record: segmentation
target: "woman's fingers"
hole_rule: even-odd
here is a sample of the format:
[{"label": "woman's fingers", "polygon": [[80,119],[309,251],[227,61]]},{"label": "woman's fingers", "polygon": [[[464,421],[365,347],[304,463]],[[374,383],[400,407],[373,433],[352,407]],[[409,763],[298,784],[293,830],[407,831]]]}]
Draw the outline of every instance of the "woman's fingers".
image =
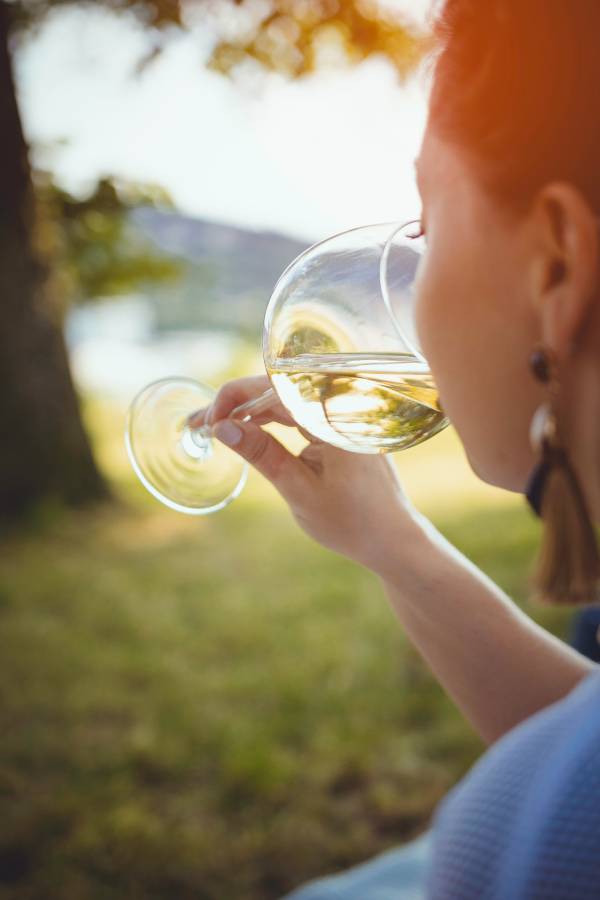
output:
[{"label": "woman's fingers", "polygon": [[290,498],[303,474],[303,464],[276,439],[253,422],[242,423],[225,417],[217,421],[211,430],[218,440],[230,447],[275,485],[285,499]]},{"label": "woman's fingers", "polygon": [[[194,413],[189,420],[190,427],[198,427],[205,423],[212,424],[219,420],[227,417],[233,409],[242,404],[257,398],[271,387],[268,376],[251,376],[238,379],[228,382],[221,387],[211,405]],[[290,426],[294,425],[294,421],[275,395],[272,406],[255,414],[249,413],[256,424],[265,424],[269,422],[276,422]]]},{"label": "woman's fingers", "polygon": [[227,417],[234,408],[258,397],[270,387],[270,381],[266,375],[252,376],[237,379],[227,382],[219,389],[208,415],[208,423],[212,424],[220,419]]}]

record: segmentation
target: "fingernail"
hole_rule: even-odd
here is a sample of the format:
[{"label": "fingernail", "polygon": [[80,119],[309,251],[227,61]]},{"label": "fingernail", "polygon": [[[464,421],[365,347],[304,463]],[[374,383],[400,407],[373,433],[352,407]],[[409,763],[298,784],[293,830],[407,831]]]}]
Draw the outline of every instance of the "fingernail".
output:
[{"label": "fingernail", "polygon": [[244,432],[232,421],[228,419],[225,419],[217,423],[214,427],[213,432],[220,441],[228,446],[233,447],[240,443]]}]

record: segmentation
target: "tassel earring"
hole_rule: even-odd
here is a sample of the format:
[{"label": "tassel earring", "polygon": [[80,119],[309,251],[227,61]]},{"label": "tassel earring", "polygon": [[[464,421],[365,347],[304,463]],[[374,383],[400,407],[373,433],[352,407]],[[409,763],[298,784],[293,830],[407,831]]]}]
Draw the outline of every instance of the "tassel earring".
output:
[{"label": "tassel earring", "polygon": [[539,602],[567,604],[600,602],[600,555],[595,532],[580,485],[562,444],[554,407],[558,390],[555,358],[548,349],[537,347],[530,356],[530,368],[536,379],[549,385],[550,399],[538,407],[531,421],[530,436],[532,448],[541,458],[529,477],[526,489],[526,498],[535,514],[543,520],[544,530],[541,546],[531,585],[537,593],[534,599]]}]

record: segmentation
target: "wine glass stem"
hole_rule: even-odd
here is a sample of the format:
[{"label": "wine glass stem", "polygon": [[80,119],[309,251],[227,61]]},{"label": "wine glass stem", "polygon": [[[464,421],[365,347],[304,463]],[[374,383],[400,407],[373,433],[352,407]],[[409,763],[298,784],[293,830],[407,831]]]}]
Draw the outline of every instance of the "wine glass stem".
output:
[{"label": "wine glass stem", "polygon": [[[229,414],[228,418],[235,419],[244,422],[250,421],[253,416],[270,408],[278,398],[274,388],[269,388],[261,395],[234,408]],[[211,425],[203,425],[192,429],[196,435],[209,438],[211,434]]]}]

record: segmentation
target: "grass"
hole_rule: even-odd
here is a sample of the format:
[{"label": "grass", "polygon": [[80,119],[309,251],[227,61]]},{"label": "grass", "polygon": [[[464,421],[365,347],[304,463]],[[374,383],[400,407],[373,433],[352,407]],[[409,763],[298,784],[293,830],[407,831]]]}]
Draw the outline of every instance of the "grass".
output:
[{"label": "grass", "polygon": [[[434,680],[396,623],[374,575],[310,542],[296,527],[275,492],[255,475],[235,505],[207,519],[191,520],[158,506],[132,479],[121,448],[120,418],[96,403],[87,409],[97,451],[121,501],[91,512],[66,515],[52,510],[5,543],[0,553],[1,734],[0,898],[190,898],[212,900],[270,900],[309,878],[343,868],[419,834],[427,825],[436,803],[482,752],[482,744]],[[452,431],[397,457],[408,491],[440,530],[519,602],[525,604],[527,575],[538,539],[538,527],[521,499],[481,485],[469,471]],[[529,614],[563,636],[571,611],[528,608]]]}]

